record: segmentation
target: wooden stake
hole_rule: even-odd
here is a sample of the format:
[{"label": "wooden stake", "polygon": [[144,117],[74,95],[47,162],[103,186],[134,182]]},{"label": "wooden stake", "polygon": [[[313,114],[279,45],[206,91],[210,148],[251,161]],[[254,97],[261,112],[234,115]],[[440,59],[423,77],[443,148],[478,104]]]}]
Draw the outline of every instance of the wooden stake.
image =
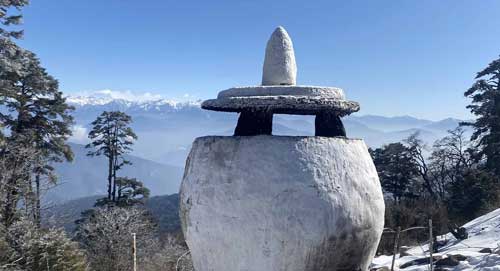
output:
[{"label": "wooden stake", "polygon": [[429,262],[430,266],[430,271],[433,271],[433,234],[432,223],[432,219],[429,219],[429,239],[430,237],[429,246],[430,258]]},{"label": "wooden stake", "polygon": [[399,238],[401,230],[401,228],[402,227],[398,226],[394,241],[393,257],[391,267],[391,271],[394,271],[394,267],[396,258],[396,255],[398,251],[399,242]]},{"label": "wooden stake", "polygon": [[136,233],[132,233],[133,241],[132,254],[133,252],[133,271],[137,271],[137,261],[136,244]]}]

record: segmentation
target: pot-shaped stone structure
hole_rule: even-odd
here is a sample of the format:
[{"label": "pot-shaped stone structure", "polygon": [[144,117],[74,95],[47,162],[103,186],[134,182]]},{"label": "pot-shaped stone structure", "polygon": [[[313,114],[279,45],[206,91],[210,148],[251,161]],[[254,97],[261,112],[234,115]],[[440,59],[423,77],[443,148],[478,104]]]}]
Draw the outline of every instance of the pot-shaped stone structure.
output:
[{"label": "pot-shaped stone structure", "polygon": [[[365,144],[361,139],[348,139],[340,118],[360,109],[356,102],[347,101],[342,90],[336,87],[296,86],[296,66],[292,42],[286,31],[280,26],[272,35],[267,45],[261,86],[232,88],[219,93],[218,98],[203,102],[202,108],[212,110],[240,113],[234,136],[212,136],[196,138],[186,163],[185,173],[181,187],[181,218],[184,235],[190,249],[195,269],[203,271],[366,271],[373,257],[383,229],[384,213],[384,203],[377,173]],[[292,114],[315,115],[316,136],[272,136],[272,120],[273,114]]]}]

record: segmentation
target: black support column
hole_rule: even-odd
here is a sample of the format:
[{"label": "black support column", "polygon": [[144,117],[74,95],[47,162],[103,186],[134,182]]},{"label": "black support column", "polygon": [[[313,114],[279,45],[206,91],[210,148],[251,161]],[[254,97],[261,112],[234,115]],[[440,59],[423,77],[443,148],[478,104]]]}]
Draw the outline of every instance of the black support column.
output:
[{"label": "black support column", "polygon": [[321,112],[316,115],[315,122],[315,136],[333,137],[340,136],[346,137],[346,132],[342,122],[339,116],[333,113],[327,112]]},{"label": "black support column", "polygon": [[272,135],[272,126],[273,116],[272,112],[268,111],[260,110],[248,110],[240,112],[240,113],[235,131],[234,132],[234,136],[243,136],[266,135]]}]

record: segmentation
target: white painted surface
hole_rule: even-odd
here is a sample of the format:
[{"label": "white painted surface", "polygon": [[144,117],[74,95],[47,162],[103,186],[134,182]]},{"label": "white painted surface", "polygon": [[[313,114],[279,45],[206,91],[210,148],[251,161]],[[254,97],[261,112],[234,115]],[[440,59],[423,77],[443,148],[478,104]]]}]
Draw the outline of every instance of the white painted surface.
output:
[{"label": "white painted surface", "polygon": [[364,142],[356,139],[311,137],[255,136],[251,137],[203,137],[195,140],[187,162],[185,175],[181,188],[181,218],[186,239],[197,271],[315,271],[366,270],[375,252],[383,228],[384,212],[384,202],[377,174]]},{"label": "white painted surface", "polygon": [[297,70],[293,46],[292,42],[288,34],[284,28],[280,26],[272,34],[267,44],[263,69],[262,85],[296,85],[296,78]]},{"label": "white painted surface", "polygon": [[241,97],[254,96],[277,96],[281,95],[286,96],[290,95],[299,96],[304,96],[321,97],[334,99],[345,100],[345,95],[342,89],[334,87],[312,86],[250,86],[246,87],[236,87],[225,90],[219,92],[217,98]]}]

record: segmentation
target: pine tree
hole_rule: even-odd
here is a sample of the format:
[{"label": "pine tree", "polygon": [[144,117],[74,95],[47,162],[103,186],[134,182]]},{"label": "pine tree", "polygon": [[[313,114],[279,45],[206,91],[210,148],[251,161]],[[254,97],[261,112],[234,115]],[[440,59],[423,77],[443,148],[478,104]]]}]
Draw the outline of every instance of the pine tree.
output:
[{"label": "pine tree", "polygon": [[[19,13],[20,9],[28,4],[29,0],[7,0],[5,1],[0,1],[0,63],[0,73],[8,73],[15,72],[21,68],[18,61],[20,55],[23,50],[14,43],[11,39],[20,39],[23,35],[23,30],[13,29],[12,28],[22,23],[22,14]],[[2,86],[4,82],[0,81],[0,89]],[[12,14],[12,11],[19,11],[15,14]]]},{"label": "pine tree", "polygon": [[32,169],[31,157],[35,156],[35,150],[24,144],[26,141],[24,134],[14,138],[9,138],[0,148],[0,220],[7,228],[16,219],[18,202],[24,191],[29,191],[26,187],[28,176]]},{"label": "pine tree", "polygon": [[485,171],[475,169],[471,169],[466,172],[455,182],[450,185],[449,191],[448,208],[451,215],[460,222],[465,222],[475,218],[492,209],[496,208],[499,196],[499,179],[494,175]]},{"label": "pine tree", "polygon": [[374,150],[370,150],[372,156],[379,175],[382,187],[386,193],[390,194],[396,203],[399,203],[402,199],[415,197],[415,193],[411,190],[414,185],[413,181],[418,174],[418,169],[416,165],[413,161],[410,149],[401,143],[392,143]]},{"label": "pine tree", "polygon": [[[27,0],[4,0],[0,2],[0,24],[7,27],[15,25],[19,25],[22,21],[22,14],[15,14],[13,15],[8,12],[16,9],[18,11],[25,6],[30,2]],[[7,38],[20,38],[23,34],[23,30],[9,30],[4,27],[0,27],[0,36]]]},{"label": "pine tree", "polygon": [[[29,157],[30,161],[33,166],[32,172],[21,179],[11,180],[11,188],[21,190],[21,181],[27,182],[28,191],[26,203],[32,203],[34,220],[39,222],[40,214],[41,178],[45,176],[51,181],[55,181],[55,177],[51,163],[72,160],[72,152],[66,141],[71,134],[71,127],[73,119],[70,113],[73,108],[67,104],[63,94],[58,89],[58,82],[42,68],[35,54],[27,50],[19,49],[15,62],[19,68],[14,70],[0,70],[0,105],[8,109],[7,113],[0,113],[0,124],[11,132],[7,142],[17,141],[17,143],[33,149],[36,155]],[[34,182],[34,192],[30,193],[32,182]],[[12,147],[10,151],[16,151]]]},{"label": "pine tree", "polygon": [[129,206],[133,206],[139,204],[143,204],[145,200],[149,197],[150,190],[144,186],[143,182],[140,181],[135,178],[122,177],[118,177],[115,181],[117,185],[117,205],[124,207]]},{"label": "pine tree", "polygon": [[476,77],[477,81],[463,95],[472,98],[472,103],[466,107],[477,117],[476,121],[463,123],[464,125],[472,126],[474,130],[472,140],[476,141],[479,149],[479,158],[486,157],[486,168],[496,175],[500,177],[500,58],[490,63],[485,69],[478,73]]},{"label": "pine tree", "polygon": [[[23,30],[9,30],[9,27],[21,24],[22,20],[22,14],[16,14],[13,15],[8,12],[15,10],[19,11],[22,7],[28,4],[28,0],[16,0],[14,1],[0,1],[0,73],[5,74],[17,71],[21,67],[17,61],[20,53],[23,50],[17,46],[11,39],[20,38],[23,34]],[[3,131],[4,127],[0,121],[0,146],[4,147],[6,143]],[[3,88],[4,82],[0,79],[0,88]]]},{"label": "pine tree", "polygon": [[126,160],[124,155],[132,150],[131,147],[133,140],[137,140],[137,136],[129,126],[132,121],[131,117],[123,112],[117,111],[113,111],[109,112],[105,111],[92,122],[93,127],[89,134],[89,138],[93,141],[85,147],[91,149],[87,155],[92,156],[97,156],[104,155],[108,160],[108,189],[107,202],[116,203],[117,199],[116,195],[117,191],[116,173],[125,165],[130,164],[130,161]]}]

